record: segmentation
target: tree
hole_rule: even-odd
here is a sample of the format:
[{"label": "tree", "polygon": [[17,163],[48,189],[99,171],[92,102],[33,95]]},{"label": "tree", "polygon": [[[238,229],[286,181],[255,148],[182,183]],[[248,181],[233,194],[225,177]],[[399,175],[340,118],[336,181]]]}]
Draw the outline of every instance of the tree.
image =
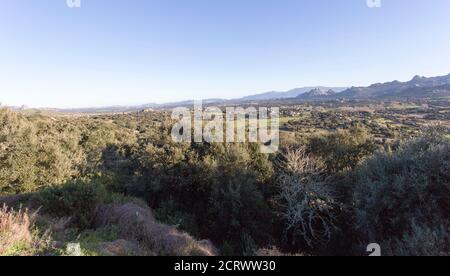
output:
[{"label": "tree", "polygon": [[282,163],[283,170],[280,175],[278,180],[280,189],[279,200],[282,216],[285,222],[285,234],[293,245],[306,243],[310,248],[319,243],[327,243],[331,238],[334,228],[335,217],[333,211],[336,203],[335,192],[328,183],[327,177],[324,173],[324,167],[319,161],[307,155],[305,147],[297,149],[290,149],[284,156]]}]

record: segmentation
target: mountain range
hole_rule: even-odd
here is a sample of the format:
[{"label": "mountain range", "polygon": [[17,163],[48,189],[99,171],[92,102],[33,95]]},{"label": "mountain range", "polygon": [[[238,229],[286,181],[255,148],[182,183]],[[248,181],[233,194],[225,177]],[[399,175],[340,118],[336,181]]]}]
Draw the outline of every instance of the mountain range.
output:
[{"label": "mountain range", "polygon": [[[203,103],[208,104],[223,104],[228,103],[232,104],[247,103],[262,101],[282,100],[291,99],[297,101],[332,100],[341,99],[346,99],[353,100],[358,99],[362,100],[367,99],[377,100],[388,99],[412,99],[435,98],[450,97],[450,73],[449,75],[428,78],[420,76],[416,76],[409,81],[405,82],[395,81],[383,83],[378,83],[365,87],[353,87],[349,88],[337,87],[327,87],[321,86],[296,88],[288,91],[282,92],[273,91],[230,100],[218,99],[212,99],[204,100]],[[171,107],[179,105],[192,105],[193,101],[187,101],[183,102],[173,103],[159,105],[159,107]]]},{"label": "mountain range", "polygon": [[[252,103],[260,101],[290,100],[295,101],[322,101],[343,99],[352,100],[372,100],[395,99],[399,100],[416,99],[425,99],[450,98],[450,73],[449,75],[436,77],[428,77],[416,76],[409,81],[405,82],[395,81],[383,83],[378,83],[365,87],[353,87],[349,88],[337,87],[327,87],[321,86],[296,88],[288,91],[280,92],[274,91],[252,95],[236,99],[227,100],[223,99],[207,99],[203,100],[203,104],[231,104]],[[115,106],[99,108],[57,109],[45,109],[60,112],[87,113],[101,113],[124,112],[129,112],[148,109],[158,109],[171,108],[179,106],[193,106],[192,100],[161,104],[152,103],[135,106]]]},{"label": "mountain range", "polygon": [[340,92],[348,88],[344,87],[330,87],[318,86],[316,87],[308,87],[296,88],[285,92],[281,92],[273,91],[254,95],[248,96],[238,99],[236,100],[243,101],[254,101],[267,100],[280,99],[295,98],[303,94],[308,93],[314,90],[321,90],[325,91],[332,90],[338,92]]},{"label": "mountain range", "polygon": [[316,88],[309,91],[309,92],[298,95],[296,98],[302,100],[321,99],[333,96],[337,94],[335,91],[336,90],[330,89]]},{"label": "mountain range", "polygon": [[384,83],[379,83],[366,87],[352,87],[342,92],[332,96],[345,99],[373,99],[396,98],[417,98],[440,97],[445,97],[450,96],[450,91],[449,87],[450,83],[450,74],[445,76],[426,78],[427,77],[416,76],[411,80],[407,82],[402,82],[396,81]]}]

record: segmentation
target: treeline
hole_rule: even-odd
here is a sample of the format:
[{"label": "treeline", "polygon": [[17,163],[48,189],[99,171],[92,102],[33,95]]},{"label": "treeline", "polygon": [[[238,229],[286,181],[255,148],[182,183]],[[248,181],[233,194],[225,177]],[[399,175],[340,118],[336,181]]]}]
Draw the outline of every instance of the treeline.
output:
[{"label": "treeline", "polygon": [[[319,137],[282,139],[282,149],[276,154],[269,155],[261,154],[257,144],[182,144],[173,142],[170,136],[172,121],[163,113],[148,113],[77,117],[64,117],[26,116],[3,108],[0,112],[0,195],[38,194],[42,204],[49,208],[57,206],[62,197],[69,197],[72,205],[64,204],[53,209],[65,210],[78,218],[79,228],[90,228],[89,211],[100,199],[99,194],[121,195],[141,198],[154,210],[158,220],[177,227],[200,239],[209,239],[218,247],[222,255],[254,255],[264,247],[288,254],[325,255],[363,255],[368,243],[380,243],[385,254],[412,255],[448,255],[450,240],[449,222],[450,214],[450,143],[445,130],[434,129],[426,132],[423,138],[382,147],[376,145],[366,129],[356,127]],[[89,206],[77,205],[84,202]]]}]

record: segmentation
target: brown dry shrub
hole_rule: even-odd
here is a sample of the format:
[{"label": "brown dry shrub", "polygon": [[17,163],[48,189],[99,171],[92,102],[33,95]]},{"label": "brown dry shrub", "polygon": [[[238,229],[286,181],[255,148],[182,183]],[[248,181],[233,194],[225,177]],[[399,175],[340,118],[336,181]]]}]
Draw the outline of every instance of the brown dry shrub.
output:
[{"label": "brown dry shrub", "polygon": [[[9,255],[16,254],[27,255],[30,251],[33,248],[37,245],[31,230],[34,224],[36,217],[36,213],[30,213],[26,210],[21,210],[17,211],[11,210],[4,205],[0,210],[0,255]],[[17,251],[20,249],[28,252]]]},{"label": "brown dry shrub", "polygon": [[275,257],[292,256],[307,256],[305,255],[300,253],[296,254],[293,255],[293,254],[282,253],[277,247],[274,247],[270,248],[266,248],[260,249],[256,252],[256,256],[261,257]]},{"label": "brown dry shrub", "polygon": [[132,203],[121,205],[105,205],[98,208],[96,223],[97,227],[113,226],[117,228],[121,235],[125,238],[140,242],[152,251],[159,255],[174,256],[187,256],[191,255],[210,256],[216,255],[216,250],[210,242],[206,241],[197,241],[187,234],[179,231],[173,227],[157,223],[154,218],[152,212],[149,208]]}]

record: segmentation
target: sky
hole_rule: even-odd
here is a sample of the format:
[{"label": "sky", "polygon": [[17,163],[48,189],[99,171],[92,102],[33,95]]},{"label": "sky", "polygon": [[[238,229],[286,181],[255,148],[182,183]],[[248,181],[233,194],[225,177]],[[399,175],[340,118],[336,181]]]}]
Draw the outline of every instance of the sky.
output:
[{"label": "sky", "polygon": [[369,8],[365,0],[92,0],[81,0],[81,8],[69,8],[64,0],[0,0],[0,102],[4,105],[26,105],[30,107],[85,107],[169,102],[181,100],[216,98],[234,98],[273,90],[282,91],[305,86],[360,86],[397,79],[403,81],[411,79],[414,75],[434,76],[450,74],[450,0],[381,0],[380,8]]}]

